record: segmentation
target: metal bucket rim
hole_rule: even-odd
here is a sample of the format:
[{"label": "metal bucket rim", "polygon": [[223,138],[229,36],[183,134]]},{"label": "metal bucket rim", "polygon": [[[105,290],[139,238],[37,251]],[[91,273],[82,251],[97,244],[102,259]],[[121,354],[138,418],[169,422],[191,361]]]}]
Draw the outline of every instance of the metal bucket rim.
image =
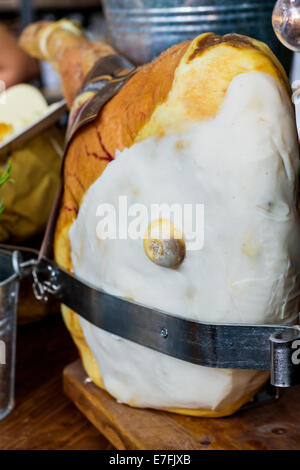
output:
[{"label": "metal bucket rim", "polygon": [[239,12],[245,10],[251,10],[255,9],[264,10],[267,8],[273,9],[274,5],[273,1],[269,1],[263,5],[259,2],[254,4],[248,3],[240,5],[233,4],[229,4],[225,6],[212,6],[176,7],[164,8],[166,7],[158,8],[160,7],[152,8],[115,8],[111,6],[106,5],[104,6],[106,14],[112,13],[113,14],[135,14],[139,15],[142,14],[146,15],[157,14],[165,14],[169,15],[176,14],[195,13],[208,12],[219,12],[223,11],[234,10]]}]

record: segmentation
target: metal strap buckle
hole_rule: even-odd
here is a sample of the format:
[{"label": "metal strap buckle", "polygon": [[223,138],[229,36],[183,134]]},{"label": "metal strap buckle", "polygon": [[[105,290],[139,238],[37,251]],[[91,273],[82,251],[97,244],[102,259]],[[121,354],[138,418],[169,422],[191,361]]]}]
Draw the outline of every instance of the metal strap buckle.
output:
[{"label": "metal strap buckle", "polygon": [[[57,280],[56,271],[54,267],[49,264],[47,266],[48,273],[47,274],[48,279],[43,280],[43,281],[39,279],[38,268],[38,259],[33,257],[29,257],[29,259],[24,260],[20,249],[16,249],[19,247],[10,247],[13,249],[11,257],[12,266],[15,273],[20,279],[24,279],[30,277],[32,274],[33,280],[32,288],[35,298],[39,301],[48,302],[48,294],[55,296],[57,295],[61,287],[61,286],[57,284]],[[22,252],[28,255],[32,255],[36,254],[34,250],[27,249]]]},{"label": "metal strap buckle", "polygon": [[37,300],[46,303],[49,298],[49,294],[54,296],[58,295],[61,288],[57,281],[57,274],[55,269],[50,265],[48,265],[49,273],[49,280],[45,280],[41,281],[38,275],[37,264],[35,264],[32,270],[33,282],[32,286],[34,295]]}]

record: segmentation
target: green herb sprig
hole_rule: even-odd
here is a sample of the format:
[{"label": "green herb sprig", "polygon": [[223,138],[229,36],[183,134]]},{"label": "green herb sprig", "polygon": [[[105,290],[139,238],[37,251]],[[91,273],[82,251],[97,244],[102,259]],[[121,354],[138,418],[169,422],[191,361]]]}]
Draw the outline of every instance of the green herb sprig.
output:
[{"label": "green herb sprig", "polygon": [[[9,162],[6,169],[4,171],[0,172],[0,190],[1,188],[5,182],[12,182],[13,180],[14,179],[10,178],[10,174],[12,166],[11,162]],[[2,199],[0,199],[0,218],[2,214],[4,209],[4,204]]]}]

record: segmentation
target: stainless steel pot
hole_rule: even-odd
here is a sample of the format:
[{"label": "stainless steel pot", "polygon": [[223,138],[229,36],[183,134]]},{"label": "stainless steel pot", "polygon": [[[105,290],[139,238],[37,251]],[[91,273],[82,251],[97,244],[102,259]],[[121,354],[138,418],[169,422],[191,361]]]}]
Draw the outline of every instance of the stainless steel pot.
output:
[{"label": "stainless steel pot", "polygon": [[237,0],[103,0],[104,10],[106,16],[109,40],[115,48],[135,63],[140,64],[150,61],[173,44],[193,38],[201,33],[211,31],[219,34],[238,33],[254,37],[267,43],[282,62],[288,68],[290,54],[278,41],[273,31],[271,21],[272,10],[274,6],[274,0],[249,0],[245,1]]}]

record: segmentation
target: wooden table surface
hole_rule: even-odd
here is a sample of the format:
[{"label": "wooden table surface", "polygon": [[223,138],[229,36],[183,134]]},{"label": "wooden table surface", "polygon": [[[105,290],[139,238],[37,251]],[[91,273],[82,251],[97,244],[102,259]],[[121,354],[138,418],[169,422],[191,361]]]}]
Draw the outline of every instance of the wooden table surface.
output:
[{"label": "wooden table surface", "polygon": [[62,369],[79,355],[59,314],[47,318],[37,323],[19,327],[18,332],[17,353],[16,390],[16,406],[10,415],[0,422],[0,449],[112,449],[111,445],[88,421],[63,393],[62,384]]},{"label": "wooden table surface", "polygon": [[[62,376],[63,369],[69,365],[65,372],[65,386],[69,395],[88,417],[111,441],[119,449],[156,448],[173,449],[179,448],[192,449],[300,449],[300,427],[299,423],[300,409],[300,387],[291,387],[278,402],[255,409],[238,413],[234,417],[215,420],[197,420],[187,417],[148,410],[140,410],[117,404],[108,394],[96,388],[93,384],[85,385],[85,375],[70,365],[79,356],[59,314],[50,316],[42,321],[24,326],[18,328],[16,384],[16,406],[10,415],[0,422],[0,450],[9,449],[99,449],[113,449],[112,445],[84,416],[63,393]],[[172,438],[172,442],[166,441],[166,437]],[[121,431],[122,425],[126,432]]]},{"label": "wooden table surface", "polygon": [[64,388],[66,393],[81,411],[110,442],[119,450],[248,450],[300,450],[300,386],[290,388],[283,393],[280,399],[247,409],[241,410],[233,416],[215,419],[184,416],[156,410],[132,408],[126,405],[119,404],[106,392],[97,387],[92,383],[86,381],[87,376],[79,359],[67,366],[64,370]]}]

